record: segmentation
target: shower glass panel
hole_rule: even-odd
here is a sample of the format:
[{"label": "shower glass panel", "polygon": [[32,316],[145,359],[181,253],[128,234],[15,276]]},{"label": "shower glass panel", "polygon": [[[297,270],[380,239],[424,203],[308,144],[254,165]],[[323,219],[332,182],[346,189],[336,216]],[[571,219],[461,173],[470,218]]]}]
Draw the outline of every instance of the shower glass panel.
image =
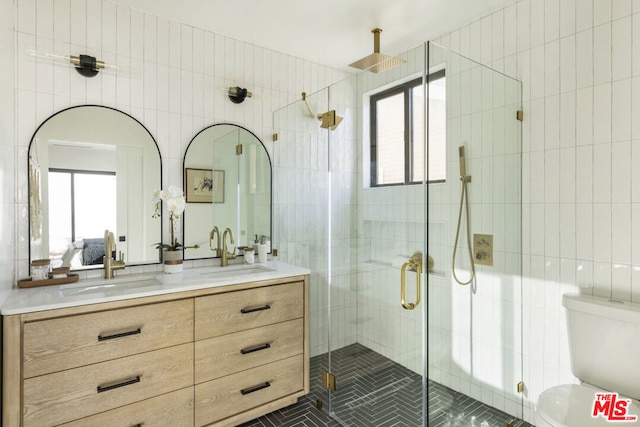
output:
[{"label": "shower glass panel", "polygon": [[326,88],[316,93],[306,95],[306,103],[301,99],[274,112],[274,131],[278,139],[273,144],[273,248],[278,249],[278,260],[310,269],[310,350],[313,362],[311,366],[310,384],[311,392],[308,397],[315,402],[320,400],[327,408],[329,400],[328,390],[321,385],[322,370],[328,370],[328,314],[329,268],[328,262],[329,220],[328,131],[319,127],[318,113],[327,112],[329,90]]},{"label": "shower glass panel", "polygon": [[[521,83],[434,44],[429,42],[399,56],[407,63],[379,74],[364,72],[345,79],[274,112],[274,128],[279,138],[274,144],[274,244],[281,260],[311,269],[311,399],[344,426],[443,425],[504,425],[510,420],[523,418],[522,395],[517,390],[522,377],[521,240],[521,128],[515,112],[521,108]],[[403,154],[394,160],[371,142],[371,135],[389,124],[388,114],[375,121],[371,100],[384,91],[394,91],[398,85],[406,85],[412,118],[405,130],[389,134],[407,136]],[[468,279],[472,273],[469,249],[474,251],[475,278],[469,286],[456,284],[451,271],[461,192],[459,147],[464,145],[469,204],[469,230],[463,213],[455,262],[456,276]],[[318,116],[333,110],[339,119],[333,127],[321,128]],[[335,378],[335,390],[330,391],[322,385],[322,370]],[[490,257],[485,256],[487,242],[491,242]],[[378,178],[392,175],[392,184]],[[471,245],[467,244],[467,231],[471,231]]]},{"label": "shower glass panel", "polygon": [[[518,384],[522,378],[521,237],[521,127],[516,114],[521,108],[521,87],[519,82],[498,72],[434,44],[428,43],[428,68],[446,70],[446,98],[447,168],[445,182],[429,185],[428,213],[429,251],[442,265],[429,277],[428,350],[429,402],[440,402],[429,406],[429,419],[432,426],[458,422],[462,425],[504,425],[509,420],[522,417],[523,401]],[[466,175],[471,177],[467,185],[470,225],[467,231],[464,209],[459,219],[462,186],[459,146],[464,146]],[[456,275],[462,281],[467,281],[473,273],[466,235],[470,231],[476,278],[468,286],[457,284],[451,273],[455,237],[459,227],[460,234],[455,262]],[[486,257],[487,242],[491,242],[491,257]]]}]

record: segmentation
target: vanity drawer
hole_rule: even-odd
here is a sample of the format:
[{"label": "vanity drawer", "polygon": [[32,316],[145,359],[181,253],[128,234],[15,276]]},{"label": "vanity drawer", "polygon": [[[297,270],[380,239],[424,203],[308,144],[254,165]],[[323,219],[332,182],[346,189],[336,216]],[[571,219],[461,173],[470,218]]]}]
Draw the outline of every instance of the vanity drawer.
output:
[{"label": "vanity drawer", "polygon": [[139,354],[24,380],[23,423],[24,427],[33,426],[55,425],[89,416],[190,386],[193,380],[193,344],[189,343],[164,349]]},{"label": "vanity drawer", "polygon": [[28,378],[157,349],[193,341],[193,300],[179,300],[170,302],[105,311],[53,319],[24,323],[24,377]]},{"label": "vanity drawer", "polygon": [[195,383],[200,383],[248,369],[295,355],[303,353],[304,335],[304,329],[303,318],[289,321],[195,342]]},{"label": "vanity drawer", "polygon": [[303,317],[304,311],[304,290],[303,282],[295,282],[281,285],[268,286],[252,289],[196,298],[195,303],[195,339],[200,340],[289,320]]},{"label": "vanity drawer", "polygon": [[204,383],[195,386],[195,418],[197,427],[216,422],[258,406],[298,392],[303,392],[303,355],[298,355],[289,358]]},{"label": "vanity drawer", "polygon": [[61,425],[65,427],[128,426],[159,427],[171,426],[176,427],[193,427],[194,405],[193,386],[119,408]]}]

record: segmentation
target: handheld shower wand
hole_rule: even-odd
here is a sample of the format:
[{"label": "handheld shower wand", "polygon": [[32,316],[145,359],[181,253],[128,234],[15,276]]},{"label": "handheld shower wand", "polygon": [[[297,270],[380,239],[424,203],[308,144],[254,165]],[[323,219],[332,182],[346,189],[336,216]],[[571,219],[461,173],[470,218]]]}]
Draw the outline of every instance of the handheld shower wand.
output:
[{"label": "handheld shower wand", "polygon": [[[459,214],[452,258],[452,275],[456,282],[462,285],[468,285],[475,279],[475,268],[471,242],[470,223],[467,185],[471,180],[471,176],[466,174],[465,147],[463,145],[458,148],[459,155],[460,177],[462,187]],[[468,250],[471,267],[471,277],[466,281],[462,281],[457,277],[455,269],[455,262],[458,243],[461,224],[463,206],[466,206],[466,226]]]},{"label": "handheld shower wand", "polygon": [[[463,181],[466,177],[466,172],[465,151],[465,147],[463,146],[459,146],[458,150],[459,154],[460,175],[460,176]],[[471,177],[469,175],[469,182]]]}]

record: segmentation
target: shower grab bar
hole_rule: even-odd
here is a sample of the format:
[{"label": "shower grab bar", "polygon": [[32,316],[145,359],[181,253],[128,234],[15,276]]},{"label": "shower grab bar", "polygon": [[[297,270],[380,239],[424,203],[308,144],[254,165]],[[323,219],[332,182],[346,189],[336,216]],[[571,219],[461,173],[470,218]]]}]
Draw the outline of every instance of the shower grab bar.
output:
[{"label": "shower grab bar", "polygon": [[[415,309],[421,303],[421,285],[422,263],[422,252],[415,252],[407,262],[403,263],[401,270],[401,304],[404,309],[409,310]],[[406,303],[406,268],[412,268],[416,273],[416,299],[415,303]]]}]

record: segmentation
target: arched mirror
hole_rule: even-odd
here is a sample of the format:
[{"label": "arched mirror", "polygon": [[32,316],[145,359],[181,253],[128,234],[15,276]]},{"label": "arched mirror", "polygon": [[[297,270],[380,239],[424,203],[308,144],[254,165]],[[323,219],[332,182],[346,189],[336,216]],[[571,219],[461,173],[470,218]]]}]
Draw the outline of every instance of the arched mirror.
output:
[{"label": "arched mirror", "polygon": [[116,251],[122,251],[127,265],[159,263],[159,252],[152,244],[162,241],[162,219],[152,217],[151,197],[154,190],[161,188],[161,157],[156,141],[142,124],[127,114],[109,107],[86,105],[63,110],[46,119],[33,134],[29,149],[29,197],[30,259],[51,259],[52,266],[68,266],[75,270],[102,267],[104,252],[103,238],[105,229],[113,231],[116,238]]},{"label": "arched mirror", "polygon": [[[230,124],[216,124],[203,129],[192,140],[187,148],[184,158],[184,175],[186,206],[183,221],[185,245],[189,246],[197,244],[200,248],[184,251],[185,259],[194,259],[216,257],[215,252],[210,249],[209,235],[213,227],[218,227],[221,233],[228,227],[232,230],[235,240],[234,246],[253,246],[255,239],[265,241],[271,252],[272,182],[271,161],[265,147],[258,137],[243,127]],[[214,250],[217,242],[213,242]]]}]

